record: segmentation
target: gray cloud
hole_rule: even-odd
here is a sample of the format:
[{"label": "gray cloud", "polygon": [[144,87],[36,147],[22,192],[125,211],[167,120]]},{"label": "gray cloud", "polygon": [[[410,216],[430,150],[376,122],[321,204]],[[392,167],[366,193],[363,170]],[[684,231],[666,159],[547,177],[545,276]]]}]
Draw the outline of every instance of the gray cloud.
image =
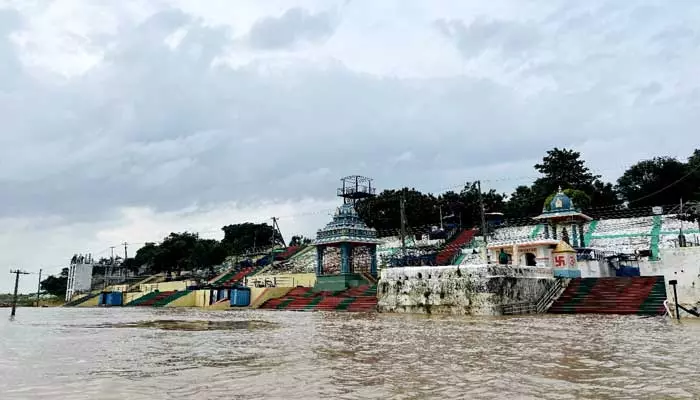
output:
[{"label": "gray cloud", "polygon": [[[269,74],[264,64],[254,63],[234,69],[211,64],[228,47],[230,33],[173,10],[154,15],[135,27],[125,27],[104,52],[104,61],[84,75],[59,85],[26,77],[19,88],[0,97],[0,116],[7,132],[0,139],[3,168],[0,172],[0,216],[58,215],[74,221],[104,218],[124,206],[150,206],[159,211],[175,210],[195,203],[206,206],[230,200],[251,205],[266,199],[326,198],[333,196],[338,177],[356,172],[376,177],[379,187],[409,185],[433,190],[474,178],[532,175],[532,161],[553,145],[584,147],[614,138],[632,143],[627,156],[633,161],[640,152],[677,151],[672,142],[657,148],[652,144],[659,126],[672,120],[678,136],[691,137],[697,116],[691,108],[674,109],[647,102],[632,105],[610,85],[598,84],[575,90],[543,90],[524,98],[518,87],[473,77],[394,79],[358,73],[339,65],[324,68],[302,63]],[[508,27],[505,22],[479,22],[468,25],[452,21],[443,26],[453,38],[474,34],[475,42],[464,45],[468,55],[494,48],[519,54],[543,43],[537,33],[517,35],[524,26]],[[594,67],[559,62],[541,65],[531,76],[555,75],[557,82],[582,79],[575,71],[592,72]],[[586,155],[594,167],[609,167],[610,153],[599,149]],[[175,49],[168,47],[164,40],[181,27],[188,31]],[[597,68],[603,76],[620,59],[607,55]],[[20,65],[15,50],[3,53],[13,63]],[[631,87],[643,90],[649,78]],[[11,81],[0,76],[0,86]]]},{"label": "gray cloud", "polygon": [[253,48],[265,50],[272,50],[288,48],[304,42],[313,42],[326,39],[333,34],[335,27],[332,15],[326,12],[315,14],[311,14],[303,8],[291,8],[279,17],[266,17],[256,22],[251,29],[247,38]]},{"label": "gray cloud", "polygon": [[461,20],[449,20],[441,19],[436,21],[435,25],[440,32],[450,39],[454,40],[455,44],[464,57],[470,58],[479,56],[486,51],[499,51],[509,56],[519,56],[527,54],[531,49],[537,45],[541,38],[541,34],[535,25],[478,18],[467,25]]}]

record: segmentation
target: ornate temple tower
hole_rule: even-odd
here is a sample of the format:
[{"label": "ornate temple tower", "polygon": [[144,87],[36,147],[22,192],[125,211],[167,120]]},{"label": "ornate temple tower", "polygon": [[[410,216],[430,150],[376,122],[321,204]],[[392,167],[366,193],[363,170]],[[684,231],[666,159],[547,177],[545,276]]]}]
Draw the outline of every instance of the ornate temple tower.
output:
[{"label": "ornate temple tower", "polygon": [[358,199],[367,198],[374,196],[374,190],[371,186],[371,179],[357,176],[342,178],[343,186],[338,189],[338,196],[344,198],[344,204],[337,209],[331,222],[317,232],[317,236],[313,244],[316,248],[317,253],[316,268],[317,282],[314,289],[318,291],[325,290],[342,290],[363,284],[377,276],[377,245],[379,241],[376,230],[367,226],[360,218],[354,206]]}]

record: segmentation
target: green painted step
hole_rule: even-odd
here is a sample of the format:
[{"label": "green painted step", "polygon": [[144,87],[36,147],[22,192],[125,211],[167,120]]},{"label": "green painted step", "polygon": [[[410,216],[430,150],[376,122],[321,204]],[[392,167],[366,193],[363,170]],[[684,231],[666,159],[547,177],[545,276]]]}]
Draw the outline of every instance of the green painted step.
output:
[{"label": "green painted step", "polygon": [[303,309],[308,310],[313,310],[316,306],[316,305],[322,301],[324,297],[322,296],[317,296]]},{"label": "green painted step", "polygon": [[353,297],[354,298],[349,298],[344,300],[338,304],[338,306],[334,309],[339,310],[347,310],[347,309],[351,303],[352,303],[357,299]]},{"label": "green painted step", "polygon": [[582,279],[577,290],[575,296],[571,300],[566,306],[578,306],[582,301],[586,299],[591,291],[598,282],[598,279]]},{"label": "green painted step", "polygon": [[134,300],[124,305],[127,306],[136,306],[140,304],[157,296],[160,292],[156,291],[149,293]]},{"label": "green painted step", "polygon": [[157,301],[152,305],[155,307],[162,307],[182,297],[183,297],[192,292],[191,290],[184,290],[182,291],[178,291],[163,299]]},{"label": "green painted step", "polygon": [[277,309],[284,309],[295,299],[285,299],[275,308]]},{"label": "green painted step", "polygon": [[230,271],[223,276],[219,279],[214,282],[213,284],[217,285],[222,284],[228,281],[234,277],[238,272],[238,271],[233,270],[235,271]]}]

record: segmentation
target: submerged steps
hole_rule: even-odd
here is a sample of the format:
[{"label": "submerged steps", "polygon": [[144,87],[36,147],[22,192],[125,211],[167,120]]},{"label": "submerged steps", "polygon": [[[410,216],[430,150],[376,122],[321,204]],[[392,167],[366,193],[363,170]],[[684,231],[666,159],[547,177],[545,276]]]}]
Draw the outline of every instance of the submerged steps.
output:
[{"label": "submerged steps", "polygon": [[269,300],[259,307],[261,309],[273,309],[293,311],[338,311],[361,312],[372,311],[376,310],[377,303],[376,292],[376,285],[363,285],[342,291],[334,292],[313,292],[311,288],[305,288],[299,287],[292,290],[287,295],[280,298]]},{"label": "submerged steps", "polygon": [[665,280],[663,276],[653,276],[649,277],[621,277],[599,278],[574,278],[562,294],[547,311],[551,313],[567,313],[571,314],[586,313],[636,315],[662,315],[665,310],[663,303],[666,298]]}]

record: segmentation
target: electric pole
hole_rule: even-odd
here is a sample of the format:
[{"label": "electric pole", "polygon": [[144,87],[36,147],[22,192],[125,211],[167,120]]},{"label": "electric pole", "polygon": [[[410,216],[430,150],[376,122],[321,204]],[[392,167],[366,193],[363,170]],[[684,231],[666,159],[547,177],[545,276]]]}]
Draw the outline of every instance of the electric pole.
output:
[{"label": "electric pole", "polygon": [[402,255],[404,259],[403,261],[405,262],[406,252],[406,226],[405,203],[405,192],[402,192],[400,203],[400,212],[401,226],[400,230],[402,251]]},{"label": "electric pole", "polygon": [[42,272],[44,270],[40,269],[39,272],[39,276],[37,289],[36,298],[36,306],[39,307],[40,297],[41,282]]},{"label": "electric pole", "polygon": [[272,217],[272,233],[271,240],[270,261],[270,266],[272,267],[274,263],[274,262],[275,254],[274,256],[275,242],[278,225],[277,227],[277,219],[276,217]]},{"label": "electric pole", "polygon": [[128,244],[126,241],[121,244],[124,246],[124,259],[125,261],[128,257],[127,248]]},{"label": "electric pole", "polygon": [[18,288],[19,278],[20,274],[25,275],[29,274],[30,273],[24,271],[20,271],[19,269],[12,271],[11,269],[10,273],[14,273],[16,275],[15,280],[14,292],[11,313],[11,318],[13,318],[16,314],[16,307],[18,296]]},{"label": "electric pole", "polygon": [[487,264],[489,263],[488,246],[488,234],[486,225],[485,212],[485,208],[484,206],[480,180],[477,181],[478,197],[480,210],[481,220],[481,225],[482,235],[484,239],[485,251],[486,256]]}]

